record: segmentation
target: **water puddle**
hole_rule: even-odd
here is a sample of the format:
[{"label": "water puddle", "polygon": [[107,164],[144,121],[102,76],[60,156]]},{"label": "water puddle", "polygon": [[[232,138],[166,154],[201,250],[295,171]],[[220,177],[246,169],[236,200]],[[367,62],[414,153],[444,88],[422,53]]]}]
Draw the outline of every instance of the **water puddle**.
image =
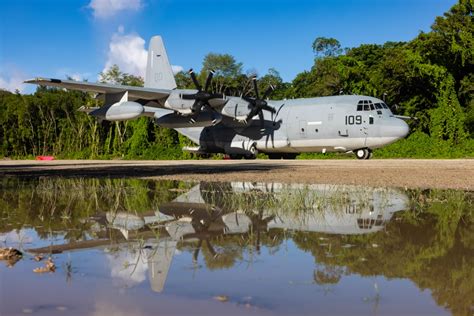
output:
[{"label": "water puddle", "polygon": [[[222,315],[244,315],[437,314],[474,315],[474,192],[448,190],[410,190],[334,185],[300,185],[240,182],[223,183],[163,181],[128,179],[46,179],[26,180],[7,178],[0,180],[0,248],[13,247],[24,253],[20,259],[0,261],[0,315],[105,315]],[[55,272],[34,273],[50,256],[55,265]]]}]

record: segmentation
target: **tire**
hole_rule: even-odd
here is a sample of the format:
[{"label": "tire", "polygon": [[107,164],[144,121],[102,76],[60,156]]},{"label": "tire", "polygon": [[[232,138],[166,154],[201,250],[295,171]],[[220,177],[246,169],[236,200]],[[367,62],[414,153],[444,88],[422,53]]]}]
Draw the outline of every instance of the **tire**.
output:
[{"label": "tire", "polygon": [[243,157],[247,160],[252,160],[256,159],[258,154],[258,150],[257,150],[255,145],[252,145],[249,150],[249,151],[250,152]]},{"label": "tire", "polygon": [[363,148],[355,151],[355,156],[356,154],[357,159],[361,160],[365,160],[369,158],[370,153],[368,148]]}]

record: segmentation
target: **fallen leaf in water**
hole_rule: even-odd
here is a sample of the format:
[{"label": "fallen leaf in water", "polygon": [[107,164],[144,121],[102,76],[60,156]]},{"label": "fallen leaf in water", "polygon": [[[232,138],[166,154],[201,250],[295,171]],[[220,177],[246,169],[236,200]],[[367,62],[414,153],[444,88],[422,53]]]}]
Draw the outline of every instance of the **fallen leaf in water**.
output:
[{"label": "fallen leaf in water", "polygon": [[214,296],[214,299],[221,302],[227,302],[229,299],[229,297],[225,295],[216,295],[218,296]]},{"label": "fallen leaf in water", "polygon": [[34,260],[38,262],[43,260],[44,257],[41,255],[36,255],[34,258]]},{"label": "fallen leaf in water", "polygon": [[33,272],[38,273],[42,273],[55,272],[56,268],[56,267],[52,259],[53,258],[48,258],[45,263],[45,265],[44,267],[36,268],[33,270]]},{"label": "fallen leaf in water", "polygon": [[0,260],[5,260],[6,262],[7,267],[12,267],[21,259],[23,255],[19,250],[10,247],[8,248],[0,248]]},{"label": "fallen leaf in water", "polygon": [[0,260],[9,260],[16,257],[22,258],[22,253],[18,250],[10,247],[8,248],[0,248]]}]

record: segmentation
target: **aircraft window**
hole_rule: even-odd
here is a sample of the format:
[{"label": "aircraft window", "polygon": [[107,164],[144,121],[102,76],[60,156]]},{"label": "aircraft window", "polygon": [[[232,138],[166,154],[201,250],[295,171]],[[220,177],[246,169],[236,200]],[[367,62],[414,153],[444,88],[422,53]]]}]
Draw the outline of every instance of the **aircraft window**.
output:
[{"label": "aircraft window", "polygon": [[374,124],[374,118],[373,117],[369,117],[369,124]]},{"label": "aircraft window", "polygon": [[388,106],[384,103],[382,103],[383,108],[388,109]]},{"label": "aircraft window", "polygon": [[371,102],[370,105],[371,110],[375,110],[375,108],[373,104]]},{"label": "aircraft window", "polygon": [[362,111],[363,107],[363,104],[359,103],[357,106],[357,111]]},{"label": "aircraft window", "polygon": [[364,111],[370,111],[370,107],[369,104],[364,104]]},{"label": "aircraft window", "polygon": [[383,108],[381,104],[379,103],[375,103],[376,110],[377,109],[382,109]]}]

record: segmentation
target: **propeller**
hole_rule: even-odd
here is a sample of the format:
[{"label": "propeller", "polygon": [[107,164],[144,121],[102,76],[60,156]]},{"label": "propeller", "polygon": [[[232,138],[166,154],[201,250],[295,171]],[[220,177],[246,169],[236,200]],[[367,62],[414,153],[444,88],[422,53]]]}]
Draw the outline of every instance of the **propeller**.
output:
[{"label": "propeller", "polygon": [[260,99],[256,76],[252,76],[253,86],[255,93],[256,98],[248,97],[242,97],[245,101],[249,103],[250,112],[247,116],[245,121],[247,122],[251,119],[258,114],[261,126],[261,130],[264,130],[264,121],[263,110],[270,111],[273,115],[277,111],[272,107],[269,106],[266,100],[269,96],[274,90],[274,88],[271,84]]},{"label": "propeller", "polygon": [[202,109],[206,107],[212,108],[209,102],[211,99],[224,98],[223,94],[213,93],[209,92],[209,88],[213,77],[215,72],[212,69],[209,73],[205,83],[204,90],[198,81],[194,72],[193,69],[189,69],[189,73],[195,86],[198,91],[193,94],[184,94],[181,98],[188,100],[196,100],[192,106],[192,112],[195,114],[199,114]]}]

